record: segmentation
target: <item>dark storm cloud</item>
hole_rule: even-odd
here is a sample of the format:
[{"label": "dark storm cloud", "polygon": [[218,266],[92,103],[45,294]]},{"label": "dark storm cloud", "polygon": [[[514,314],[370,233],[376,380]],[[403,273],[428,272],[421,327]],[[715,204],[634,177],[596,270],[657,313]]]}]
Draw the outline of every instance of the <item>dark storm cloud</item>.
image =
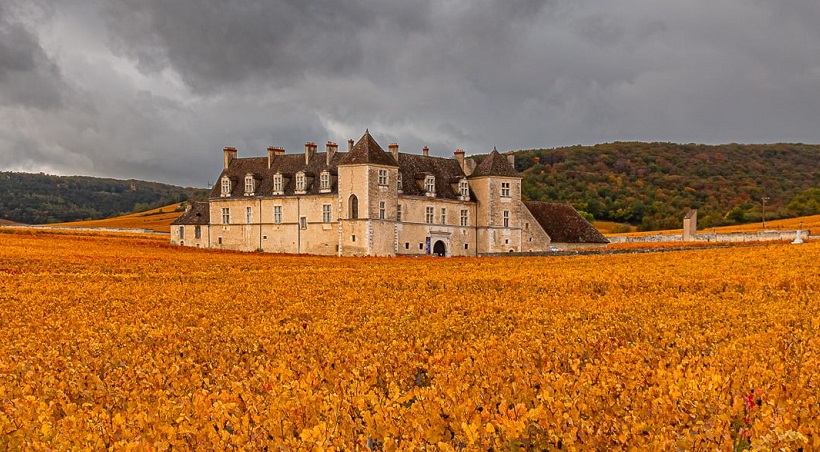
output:
[{"label": "dark storm cloud", "polygon": [[428,145],[435,155],[450,155],[456,147],[475,154],[497,147],[502,150],[626,140],[696,142],[820,142],[816,119],[820,113],[820,4],[806,0],[788,2],[738,0],[674,2],[566,0],[318,1],[64,0],[29,9],[30,2],[3,2],[0,12],[0,167],[142,178],[202,186],[218,172],[222,146],[237,145],[241,155],[263,155],[266,145],[280,145],[299,153],[305,141],[344,141],[369,129],[382,144],[396,140],[407,153]]},{"label": "dark storm cloud", "polygon": [[62,79],[59,68],[46,54],[40,44],[38,37],[17,17],[18,9],[14,3],[0,4],[0,103],[44,109],[60,107],[62,101],[62,97],[67,88]]}]

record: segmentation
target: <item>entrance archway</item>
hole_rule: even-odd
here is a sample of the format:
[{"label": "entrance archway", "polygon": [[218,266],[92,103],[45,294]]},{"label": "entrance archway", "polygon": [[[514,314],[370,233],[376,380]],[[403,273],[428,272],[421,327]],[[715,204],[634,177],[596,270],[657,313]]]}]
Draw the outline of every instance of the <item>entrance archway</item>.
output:
[{"label": "entrance archway", "polygon": [[446,256],[446,246],[444,242],[440,240],[439,240],[435,242],[433,249],[433,253],[434,255],[443,257]]}]

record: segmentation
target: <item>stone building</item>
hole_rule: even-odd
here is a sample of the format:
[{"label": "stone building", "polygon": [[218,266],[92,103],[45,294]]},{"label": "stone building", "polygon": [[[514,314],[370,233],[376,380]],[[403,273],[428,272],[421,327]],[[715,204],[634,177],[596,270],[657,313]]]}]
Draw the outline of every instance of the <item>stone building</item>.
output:
[{"label": "stone building", "polygon": [[[400,153],[398,144],[390,144],[385,152],[369,133],[365,133],[358,142],[348,141],[347,152],[339,152],[337,143],[327,142],[325,152],[318,152],[316,143],[306,142],[304,154],[286,154],[283,148],[269,147],[266,157],[238,158],[236,148],[224,148],[224,167],[206,202],[193,203],[172,225],[171,242],[179,245],[248,251],[349,256],[373,255],[378,256],[413,255],[470,256],[496,253],[549,251],[558,242],[563,246],[606,243],[606,239],[571,207],[558,204],[521,202],[521,178],[515,170],[512,153],[505,157],[494,150],[479,162],[456,149],[453,158],[430,157],[425,146],[422,155]],[[569,233],[551,232],[562,236],[555,240],[549,231],[563,231],[556,223],[573,225]]]}]

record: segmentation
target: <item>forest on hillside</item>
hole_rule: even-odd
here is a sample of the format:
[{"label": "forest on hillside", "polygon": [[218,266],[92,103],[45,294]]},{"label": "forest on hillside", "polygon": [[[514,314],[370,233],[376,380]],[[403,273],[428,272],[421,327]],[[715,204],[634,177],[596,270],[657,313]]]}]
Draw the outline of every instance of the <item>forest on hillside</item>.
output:
[{"label": "forest on hillside", "polygon": [[137,180],[122,180],[81,176],[58,176],[54,175],[10,172],[0,172],[0,219],[29,224],[41,224],[105,218],[133,212],[146,210],[194,198],[203,198],[207,196],[206,190]]},{"label": "forest on hillside", "polygon": [[766,220],[820,213],[820,145],[789,144],[749,145],[731,144],[721,145],[626,142],[618,142],[598,145],[516,151],[516,169],[523,175],[522,194],[526,199],[570,203],[589,218],[631,224],[642,230],[680,229],[683,217],[690,208],[697,209],[700,228],[762,221],[764,207]]}]

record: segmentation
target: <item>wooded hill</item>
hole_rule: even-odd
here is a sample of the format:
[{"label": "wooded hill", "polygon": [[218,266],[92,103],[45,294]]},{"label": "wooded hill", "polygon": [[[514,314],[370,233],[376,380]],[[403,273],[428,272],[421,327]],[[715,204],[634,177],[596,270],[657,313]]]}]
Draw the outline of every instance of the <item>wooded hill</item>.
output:
[{"label": "wooded hill", "polygon": [[525,199],[570,203],[578,210],[590,214],[594,219],[632,224],[643,230],[675,229],[681,227],[683,217],[690,208],[698,209],[699,227],[708,227],[761,221],[763,197],[768,198],[765,207],[766,219],[783,218],[820,213],[820,145],[789,144],[749,145],[732,144],[720,145],[626,142],[616,142],[602,145],[516,151],[516,169],[523,175],[522,190]]},{"label": "wooded hill", "polygon": [[102,219],[127,213],[136,212],[183,201],[192,198],[203,198],[207,196],[207,190],[136,180],[121,180],[80,176],[58,176],[43,174],[0,172],[0,219],[29,224],[53,223],[92,219]]}]

